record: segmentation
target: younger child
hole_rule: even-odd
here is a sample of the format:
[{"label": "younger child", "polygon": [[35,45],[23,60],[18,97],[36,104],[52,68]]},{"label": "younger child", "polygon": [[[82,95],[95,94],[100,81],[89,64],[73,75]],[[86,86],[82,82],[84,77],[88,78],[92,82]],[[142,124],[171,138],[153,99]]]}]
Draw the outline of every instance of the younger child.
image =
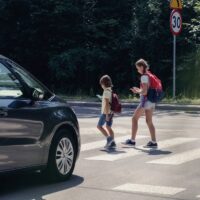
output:
[{"label": "younger child", "polygon": [[[114,133],[111,127],[112,127],[113,119],[113,113],[111,112],[111,108],[110,104],[112,100],[112,82],[111,78],[107,75],[103,75],[105,76],[102,76],[99,83],[103,89],[101,113],[97,127],[101,132],[107,139],[107,144],[106,142],[105,148],[112,148],[116,147],[116,144],[114,140]],[[102,126],[104,126],[105,123],[106,125],[106,129]]]}]

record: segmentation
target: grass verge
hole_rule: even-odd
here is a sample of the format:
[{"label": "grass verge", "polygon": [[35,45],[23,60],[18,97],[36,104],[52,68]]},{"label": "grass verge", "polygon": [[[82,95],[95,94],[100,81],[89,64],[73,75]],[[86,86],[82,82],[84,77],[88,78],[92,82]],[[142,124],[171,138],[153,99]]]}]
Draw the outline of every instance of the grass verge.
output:
[{"label": "grass verge", "polygon": [[[195,105],[200,105],[200,99],[198,98],[185,98],[187,97],[178,98],[175,100],[169,97],[162,99],[162,103],[171,104],[179,104],[184,105],[188,104]],[[61,94],[57,96],[59,96],[64,99],[70,101],[83,101],[92,102],[96,102],[100,101],[96,96],[78,95],[74,96]],[[129,95],[130,96],[120,96],[120,100],[123,102],[129,103],[134,102],[139,102],[139,98],[138,97],[134,97]]]}]

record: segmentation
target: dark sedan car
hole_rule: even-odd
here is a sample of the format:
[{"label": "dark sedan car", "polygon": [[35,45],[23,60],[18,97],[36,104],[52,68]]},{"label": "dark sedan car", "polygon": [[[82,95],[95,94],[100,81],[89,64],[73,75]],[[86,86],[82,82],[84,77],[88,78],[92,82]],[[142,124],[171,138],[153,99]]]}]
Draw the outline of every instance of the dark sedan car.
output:
[{"label": "dark sedan car", "polygon": [[0,55],[0,172],[5,172],[26,169],[32,169],[36,170],[40,169],[44,171],[51,177],[58,180],[66,180],[72,173],[80,151],[80,139],[78,122],[75,114],[72,109],[68,106],[66,102],[58,97],[50,91],[27,71],[11,60],[5,57]]}]

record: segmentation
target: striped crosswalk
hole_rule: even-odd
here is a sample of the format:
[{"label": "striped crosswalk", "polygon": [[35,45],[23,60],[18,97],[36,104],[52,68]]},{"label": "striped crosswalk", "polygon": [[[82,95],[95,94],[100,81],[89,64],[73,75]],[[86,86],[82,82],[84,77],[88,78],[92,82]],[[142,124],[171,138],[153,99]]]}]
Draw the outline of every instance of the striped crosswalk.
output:
[{"label": "striped crosswalk", "polygon": [[[125,148],[121,147],[117,153],[117,151],[112,153],[95,156],[86,158],[88,160],[93,160],[110,161],[116,161],[122,159],[139,155],[143,153],[143,151],[147,151],[147,149],[142,146],[138,146],[135,150],[135,148]],[[159,149],[163,150],[164,149],[169,148],[187,143],[198,140],[197,138],[193,138],[175,137],[177,138],[167,139],[159,142]],[[195,159],[197,157],[199,157],[200,159],[200,155],[197,151]],[[89,146],[90,144],[85,144],[85,148],[87,145]]]},{"label": "striped crosswalk", "polygon": [[[81,146],[81,150],[82,152],[85,151],[91,150],[103,147],[105,144],[105,140],[100,140],[102,141],[93,142],[84,144]],[[121,136],[123,137],[118,137],[115,139],[116,143],[119,143],[127,139],[129,137],[127,136]],[[138,139],[146,138],[148,136],[140,135],[139,134]]]},{"label": "striped crosswalk", "polygon": [[[165,199],[200,199],[198,180],[198,164],[200,161],[200,137],[198,133],[200,126],[198,117],[183,113],[181,114],[174,112],[170,116],[160,113],[154,118],[158,143],[158,149],[149,149],[144,147],[150,138],[149,131],[144,117],[139,123],[136,141],[136,146],[132,147],[122,144],[126,139],[130,138],[131,126],[131,122],[130,117],[116,117],[112,128],[115,132],[115,140],[117,144],[117,149],[110,151],[104,150],[105,140],[99,139],[102,138],[95,127],[97,119],[93,117],[93,121],[83,118],[82,122],[84,125],[81,131],[83,135],[83,143],[81,147],[81,157],[83,164],[81,168],[86,176],[91,178],[85,182],[87,188],[100,188],[100,191],[109,191],[111,196],[111,194],[120,195],[120,199],[137,199],[140,197],[150,199],[154,199],[158,198]],[[89,167],[89,172],[86,171]],[[90,126],[92,122],[94,125]]]},{"label": "striped crosswalk", "polygon": [[[99,161],[106,162],[112,162],[140,155],[144,156],[151,152],[155,152],[151,154],[160,156],[156,160],[154,156],[149,156],[147,162],[145,159],[144,163],[148,165],[150,164],[159,165],[169,165],[174,166],[183,164],[200,158],[200,148],[195,148],[191,150],[192,143],[199,142],[200,138],[190,137],[182,137],[166,138],[159,141],[159,148],[150,150],[141,145],[134,148],[126,146],[120,143],[129,137],[127,136],[115,137],[117,145],[116,151],[107,152],[99,151],[103,146],[105,144],[105,140],[97,141],[92,142],[83,144],[81,151],[88,155],[86,152],[95,152],[97,155],[89,157],[85,156],[84,160],[91,162]],[[161,184],[159,185],[147,181],[147,184],[135,183],[135,179],[133,182],[127,182],[117,185],[111,187],[110,189],[113,191],[118,191],[123,193],[127,193],[152,195],[156,195],[166,197],[171,197],[177,195],[184,195],[188,188],[176,186],[170,184],[166,185]],[[142,135],[137,136],[137,141],[145,139],[149,136]],[[195,197],[199,200],[200,195]],[[191,148],[188,150],[184,150],[185,146],[186,149]],[[157,150],[158,154],[155,154]]]}]

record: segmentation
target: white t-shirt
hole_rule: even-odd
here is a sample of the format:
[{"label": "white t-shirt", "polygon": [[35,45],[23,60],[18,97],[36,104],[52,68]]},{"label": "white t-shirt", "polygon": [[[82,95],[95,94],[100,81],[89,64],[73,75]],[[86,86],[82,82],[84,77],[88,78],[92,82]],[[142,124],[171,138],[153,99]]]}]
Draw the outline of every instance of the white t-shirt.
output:
[{"label": "white t-shirt", "polygon": [[[112,91],[111,87],[107,87],[109,88],[105,88],[103,92],[102,100],[102,104],[101,113],[103,114],[107,114],[105,112],[106,100],[104,99],[109,99],[109,103],[110,101],[111,103]],[[110,107],[110,105],[108,110],[109,114],[111,112]]]},{"label": "white t-shirt", "polygon": [[148,75],[142,75],[141,78],[141,83],[147,83],[149,86],[149,79]]}]

